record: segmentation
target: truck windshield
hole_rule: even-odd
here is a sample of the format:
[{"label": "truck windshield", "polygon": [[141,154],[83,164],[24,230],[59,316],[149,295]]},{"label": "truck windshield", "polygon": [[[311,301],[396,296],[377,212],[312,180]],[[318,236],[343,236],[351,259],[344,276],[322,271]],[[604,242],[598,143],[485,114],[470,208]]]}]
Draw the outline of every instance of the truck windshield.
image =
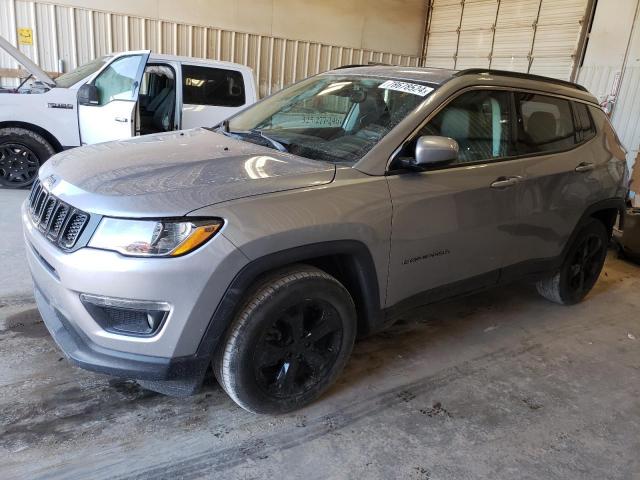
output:
[{"label": "truck windshield", "polygon": [[70,72],[63,74],[55,79],[56,86],[62,88],[68,88],[86,78],[99,70],[107,61],[109,57],[101,57],[81,66]]},{"label": "truck windshield", "polygon": [[224,128],[224,132],[246,141],[267,145],[309,158],[340,163],[353,163],[359,160],[395,126],[420,104],[436,87],[413,81],[401,81],[376,77],[352,76],[341,76],[332,74],[313,77],[281,91],[231,118]]}]

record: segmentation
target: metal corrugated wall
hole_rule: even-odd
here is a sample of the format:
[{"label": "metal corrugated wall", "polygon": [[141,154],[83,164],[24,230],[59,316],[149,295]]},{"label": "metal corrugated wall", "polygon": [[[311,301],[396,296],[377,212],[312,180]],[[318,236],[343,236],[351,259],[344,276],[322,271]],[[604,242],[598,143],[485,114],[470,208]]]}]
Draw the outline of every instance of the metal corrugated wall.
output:
[{"label": "metal corrugated wall", "polygon": [[[627,158],[629,166],[632,166],[640,151],[640,0],[635,7],[635,16],[629,33],[627,51],[623,62],[619,65],[602,65],[597,63],[581,66],[578,81],[586,87],[600,100],[603,106],[612,109],[611,120],[621,140],[628,152]],[[613,5],[598,8],[611,8],[610,14],[614,13]]]},{"label": "metal corrugated wall", "polygon": [[458,69],[479,67],[520,71],[567,79],[572,75],[583,23],[587,10],[588,0],[431,0],[431,17],[427,40],[425,65]]},{"label": "metal corrugated wall", "polygon": [[627,158],[631,167],[637,157],[640,149],[640,17],[636,17],[633,28],[628,58],[624,69],[617,102],[613,111],[612,122],[620,137],[622,142],[629,151]]},{"label": "metal corrugated wall", "polygon": [[[64,70],[68,71],[97,56],[113,52],[140,49],[149,49],[160,53],[200,57],[243,63],[253,68],[258,80],[260,96],[264,96],[305,77],[346,64],[376,62],[410,66],[418,65],[420,57],[289,39],[219,29],[214,26],[190,25],[167,21],[64,6],[34,1],[12,0],[0,0],[0,35],[17,45],[17,28],[33,28],[34,46],[20,45],[20,49],[48,71],[59,72],[59,60],[63,62]],[[17,68],[16,63],[3,53],[0,57],[0,68]],[[6,84],[11,80],[1,79]]]}]

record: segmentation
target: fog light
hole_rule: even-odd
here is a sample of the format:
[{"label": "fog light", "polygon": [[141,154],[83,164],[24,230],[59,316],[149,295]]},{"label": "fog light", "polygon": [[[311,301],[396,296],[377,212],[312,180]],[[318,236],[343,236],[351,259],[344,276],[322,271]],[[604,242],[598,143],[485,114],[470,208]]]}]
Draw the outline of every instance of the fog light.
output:
[{"label": "fog light", "polygon": [[169,304],[164,302],[125,299],[87,294],[81,294],[80,298],[83,304],[92,317],[103,329],[114,333],[141,336],[148,336],[157,333],[169,313],[171,308]]},{"label": "fog light", "polygon": [[147,311],[147,321],[148,327],[152,330],[150,331],[155,331],[159,326],[166,315],[166,311]]}]

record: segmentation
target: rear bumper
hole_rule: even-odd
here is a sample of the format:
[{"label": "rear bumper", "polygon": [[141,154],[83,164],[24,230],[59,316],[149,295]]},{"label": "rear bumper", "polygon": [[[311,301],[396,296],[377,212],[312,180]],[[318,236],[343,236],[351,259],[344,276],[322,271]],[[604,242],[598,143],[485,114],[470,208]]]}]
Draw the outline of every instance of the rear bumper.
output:
[{"label": "rear bumper", "polygon": [[206,371],[210,359],[210,355],[196,355],[171,359],[117,351],[97,345],[73,325],[61,312],[51,305],[50,301],[34,281],[34,294],[39,311],[49,332],[59,347],[74,364],[85,369],[114,376],[138,380],[170,382],[164,392],[180,395],[188,395],[194,393],[199,387]]}]

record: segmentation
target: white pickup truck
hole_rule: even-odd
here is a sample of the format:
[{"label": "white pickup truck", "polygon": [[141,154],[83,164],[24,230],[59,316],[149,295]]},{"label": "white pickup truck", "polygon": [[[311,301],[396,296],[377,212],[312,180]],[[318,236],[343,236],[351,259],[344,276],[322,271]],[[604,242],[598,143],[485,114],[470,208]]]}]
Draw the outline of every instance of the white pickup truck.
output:
[{"label": "white pickup truck", "polygon": [[0,186],[18,188],[30,185],[36,176],[39,166],[53,154],[70,147],[128,138],[134,136],[202,126],[214,126],[257,100],[256,83],[251,68],[239,64],[201,59],[152,54],[148,51],[132,51],[100,57],[54,79],[1,36],[0,47],[6,51],[31,74],[18,88],[0,88]]}]

